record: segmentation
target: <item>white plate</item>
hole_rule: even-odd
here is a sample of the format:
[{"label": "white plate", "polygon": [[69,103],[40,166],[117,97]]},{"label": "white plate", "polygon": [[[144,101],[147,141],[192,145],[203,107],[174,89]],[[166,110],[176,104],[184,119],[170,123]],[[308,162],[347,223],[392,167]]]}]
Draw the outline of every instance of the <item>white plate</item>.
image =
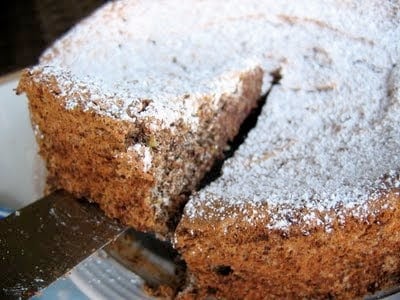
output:
[{"label": "white plate", "polygon": [[17,85],[18,74],[15,74],[0,83],[0,137],[1,141],[0,154],[0,203],[11,209],[16,209],[29,203],[40,196],[41,196],[43,189],[44,168],[37,156],[37,150],[29,119],[29,115],[27,109],[27,102],[25,96],[17,96],[14,91]]}]

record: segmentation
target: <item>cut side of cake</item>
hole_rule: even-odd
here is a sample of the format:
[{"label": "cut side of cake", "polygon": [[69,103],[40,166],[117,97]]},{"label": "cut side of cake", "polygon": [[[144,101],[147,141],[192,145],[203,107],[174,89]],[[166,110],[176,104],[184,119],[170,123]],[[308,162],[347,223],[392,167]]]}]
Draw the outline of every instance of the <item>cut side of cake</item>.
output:
[{"label": "cut side of cake", "polygon": [[176,232],[175,245],[187,264],[189,275],[186,289],[180,297],[203,299],[210,296],[220,299],[354,299],[399,284],[400,280],[400,95],[400,19],[398,2],[312,1],[272,1],[257,22],[270,34],[263,41],[264,57],[278,57],[282,77],[279,84],[273,86],[256,126],[232,158],[224,163],[222,176],[190,198]]},{"label": "cut side of cake", "polygon": [[[41,154],[47,165],[49,190],[61,188],[97,203],[111,217],[115,217],[138,230],[151,231],[164,235],[174,228],[183,204],[216,159],[220,159],[228,141],[236,135],[242,122],[252,109],[256,107],[262,93],[263,70],[257,61],[244,58],[232,32],[225,32],[219,27],[230,14],[219,16],[217,11],[209,11],[213,5],[204,6],[201,2],[185,3],[176,2],[161,3],[145,1],[116,1],[106,5],[76,26],[43,54],[38,65],[26,70],[23,74],[17,92],[28,94],[31,116]],[[269,75],[264,82],[267,88]]]}]

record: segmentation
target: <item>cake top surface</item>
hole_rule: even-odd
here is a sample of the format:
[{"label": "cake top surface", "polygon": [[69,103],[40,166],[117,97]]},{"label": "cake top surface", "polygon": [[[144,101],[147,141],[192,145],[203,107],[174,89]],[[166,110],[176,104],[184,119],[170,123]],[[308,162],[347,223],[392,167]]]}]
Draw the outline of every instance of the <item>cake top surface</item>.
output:
[{"label": "cake top surface", "polygon": [[134,120],[138,118],[155,118],[167,127],[177,120],[182,119],[188,124],[195,126],[198,121],[197,110],[205,94],[213,99],[215,104],[222,93],[233,93],[237,88],[241,73],[260,65],[260,49],[254,48],[251,53],[246,45],[241,45],[241,36],[252,30],[248,22],[235,22],[236,29],[230,26],[228,19],[255,13],[257,9],[253,2],[249,7],[238,1],[234,4],[238,12],[227,4],[217,1],[173,1],[117,1],[108,3],[75,27],[58,41],[42,55],[39,65],[34,68],[38,80],[55,75],[62,95],[66,100],[66,107],[72,109],[79,105],[98,113],[124,120]]},{"label": "cake top surface", "polygon": [[[75,27],[45,52],[36,68],[39,81],[55,75],[67,108],[72,109],[78,106],[118,119],[133,120],[140,118],[155,119],[165,127],[180,119],[195,127],[198,122],[197,111],[204,95],[211,96],[216,104],[221,94],[235,92],[242,72],[257,66],[265,68],[264,92],[269,84],[269,71],[279,66],[280,52],[290,28],[297,28],[302,37],[294,37],[301,47],[308,46],[315,37],[309,37],[307,33],[323,27],[330,37],[320,36],[323,42],[343,34],[356,43],[353,48],[365,44],[377,42],[382,45],[393,38],[389,33],[381,35],[395,17],[384,15],[394,11],[396,4],[390,1],[383,4],[378,1],[369,1],[370,5],[366,5],[370,10],[357,6],[353,1],[309,1],[306,5],[301,1],[241,1],[237,0],[221,1],[206,0],[202,1],[130,1],[123,0],[108,3]],[[354,10],[363,17],[360,21],[354,18]],[[336,9],[342,10],[339,18],[335,13]],[[382,22],[370,20],[379,16]],[[282,36],[279,28],[287,32]]]},{"label": "cake top surface", "polygon": [[386,190],[400,188],[399,168],[400,164],[400,62],[399,58],[400,32],[399,1],[368,1],[361,3],[354,1],[324,1],[314,2],[294,1],[277,8],[275,2],[270,4],[271,9],[263,11],[270,21],[276,17],[282,22],[264,24],[268,36],[263,37],[265,56],[278,58],[282,78],[279,84],[272,87],[256,126],[251,132],[232,158],[225,162],[221,177],[194,196],[185,207],[185,215],[187,219],[228,218],[235,214],[237,218],[253,222],[258,219],[266,219],[266,206],[269,220],[266,226],[273,229],[288,230],[292,224],[323,225],[328,232],[334,221],[330,212],[334,212],[340,222],[344,220],[343,214],[350,214],[358,218],[367,218],[372,212],[369,208],[369,202],[382,196]]}]

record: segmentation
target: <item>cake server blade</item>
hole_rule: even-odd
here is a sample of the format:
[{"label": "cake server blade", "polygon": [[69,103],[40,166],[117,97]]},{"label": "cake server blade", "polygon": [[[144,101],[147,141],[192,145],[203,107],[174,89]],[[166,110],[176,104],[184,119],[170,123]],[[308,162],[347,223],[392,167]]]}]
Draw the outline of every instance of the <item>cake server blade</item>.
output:
[{"label": "cake server blade", "polygon": [[57,191],[16,212],[0,221],[0,299],[27,299],[66,273],[83,260],[99,249],[115,239],[128,228],[105,216],[97,206],[86,201],[81,201],[64,191]]}]

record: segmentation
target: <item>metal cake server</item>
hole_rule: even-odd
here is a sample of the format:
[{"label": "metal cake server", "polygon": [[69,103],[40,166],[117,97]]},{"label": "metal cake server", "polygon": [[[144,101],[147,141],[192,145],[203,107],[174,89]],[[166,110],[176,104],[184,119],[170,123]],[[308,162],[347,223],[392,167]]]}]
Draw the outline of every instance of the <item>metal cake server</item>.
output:
[{"label": "metal cake server", "polygon": [[127,227],[105,216],[97,206],[86,201],[79,201],[70,194],[64,191],[57,191],[12,214],[0,222],[0,299],[27,299],[66,273],[83,260],[118,237]]}]

